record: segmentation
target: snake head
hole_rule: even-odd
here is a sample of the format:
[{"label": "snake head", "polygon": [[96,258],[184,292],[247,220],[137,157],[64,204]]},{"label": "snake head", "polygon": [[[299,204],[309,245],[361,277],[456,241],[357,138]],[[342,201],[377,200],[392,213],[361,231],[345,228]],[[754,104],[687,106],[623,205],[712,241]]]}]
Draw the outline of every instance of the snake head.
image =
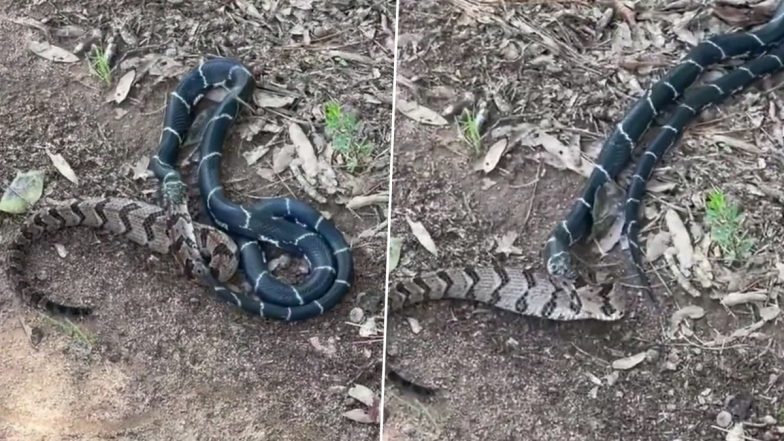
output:
[{"label": "snake head", "polygon": [[160,189],[160,194],[164,207],[172,207],[183,204],[186,199],[187,193],[187,187],[182,180],[179,173],[175,171],[171,171],[163,178]]},{"label": "snake head", "polygon": [[625,194],[614,181],[608,181],[597,188],[594,194],[594,203],[591,212],[591,216],[593,220],[592,231],[592,235],[597,238],[600,238],[607,234],[622,211]]},{"label": "snake head", "polygon": [[545,261],[547,272],[553,277],[571,280],[576,279],[577,273],[572,269],[571,256],[565,244],[559,241],[558,237],[554,235],[546,243],[544,250]]},{"label": "snake head", "polygon": [[563,278],[569,280],[573,280],[577,278],[577,273],[572,267],[570,254],[566,251],[562,251],[549,257],[547,261],[547,271],[553,276]]}]

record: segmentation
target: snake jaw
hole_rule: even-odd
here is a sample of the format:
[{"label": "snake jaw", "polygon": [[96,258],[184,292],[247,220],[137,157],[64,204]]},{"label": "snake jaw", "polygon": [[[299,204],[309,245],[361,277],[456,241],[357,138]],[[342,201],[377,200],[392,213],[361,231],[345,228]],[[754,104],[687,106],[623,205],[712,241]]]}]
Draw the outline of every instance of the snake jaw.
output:
[{"label": "snake jaw", "polygon": [[572,268],[571,261],[571,256],[565,251],[552,256],[548,260],[547,265],[547,269],[550,274],[556,277],[562,278],[566,280],[574,280],[578,277],[576,271]]},{"label": "snake jaw", "polygon": [[549,274],[554,277],[569,280],[573,280],[577,278],[577,274],[572,268],[570,255],[567,247],[554,236],[545,244],[544,255],[546,258],[546,269]]}]

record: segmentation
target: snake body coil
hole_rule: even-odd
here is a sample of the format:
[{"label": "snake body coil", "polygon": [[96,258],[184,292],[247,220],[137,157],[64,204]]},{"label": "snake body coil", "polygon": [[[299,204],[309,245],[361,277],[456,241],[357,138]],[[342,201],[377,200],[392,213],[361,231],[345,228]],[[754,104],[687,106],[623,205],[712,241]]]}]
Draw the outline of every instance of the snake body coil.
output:
[{"label": "snake body coil", "polygon": [[[214,284],[216,294],[246,310],[263,316],[287,320],[303,320],[323,313],[337,304],[347,292],[353,280],[353,262],[350,248],[340,232],[317,211],[306,204],[287,198],[270,198],[251,205],[237,204],[227,199],[220,184],[220,166],[221,148],[227,132],[237,115],[242,104],[248,101],[254,85],[251,73],[240,62],[225,58],[215,58],[204,62],[186,76],[174,92],[167,108],[160,146],[151,164],[152,172],[161,180],[164,205],[172,215],[172,241],[181,239],[182,246],[176,256],[188,271]],[[231,234],[240,246],[242,268],[253,287],[253,295],[233,291],[212,279],[199,262],[199,251],[194,238],[192,224],[185,200],[181,176],[174,166],[181,145],[195,117],[194,106],[212,88],[224,88],[229,92],[212,112],[202,133],[198,171],[199,187],[207,212],[214,223]],[[297,286],[284,283],[271,275],[260,241],[304,257],[310,265],[311,273],[305,282]]]},{"label": "snake body coil", "polygon": [[[652,123],[653,119],[685,92],[706,68],[727,59],[747,55],[757,55],[777,45],[784,37],[784,15],[780,9],[769,23],[754,32],[738,32],[714,36],[702,42],[690,51],[684,59],[663,78],[657,82],[636,102],[625,116],[615,127],[601,149],[594,169],[566,218],[553,229],[544,247],[544,255],[547,271],[553,276],[570,279],[575,277],[576,273],[572,267],[569,248],[588,234],[593,226],[591,212],[597,189],[616,178],[629,161],[637,142]],[[679,107],[669,125],[681,133],[683,128],[704,105],[726,97],[730,92],[759,78],[763,71],[742,71],[716,84],[705,86],[711,88],[722,87],[721,94],[716,89],[715,94],[704,88],[690,96],[698,105],[693,112],[686,107]],[[646,151],[643,158],[642,169],[638,171],[627,201],[627,214],[639,207],[630,208],[629,199],[634,206],[644,191],[644,185],[655,163],[661,156],[657,151],[663,152],[662,144],[657,144],[656,149]],[[764,68],[774,59],[771,55],[763,56]],[[626,233],[630,231],[628,223],[636,221],[636,210],[633,217],[627,219]],[[671,136],[666,133],[660,142],[672,143]],[[631,224],[631,232],[635,235],[636,224]]]},{"label": "snake body coil", "polygon": [[[10,271],[13,282],[24,297],[50,311],[78,315],[88,315],[91,308],[63,305],[49,300],[23,279],[23,248],[45,232],[80,225],[104,229],[123,235],[156,251],[173,254],[187,276],[200,279],[213,288],[218,297],[254,314],[282,320],[302,320],[324,313],[339,303],[349,289],[353,280],[353,261],[350,247],[336,227],[319,212],[306,204],[289,198],[269,198],[250,205],[233,203],[226,197],[220,184],[220,159],[223,142],[242,105],[248,101],[255,86],[251,73],[238,61],[226,58],[216,58],[203,62],[184,77],[170,97],[166,110],[160,144],[149,168],[161,182],[163,208],[125,199],[90,199],[42,210],[28,218],[12,248]],[[195,107],[210,89],[223,88],[228,92],[211,112],[210,117],[201,133],[198,173],[200,192],[211,221],[228,235],[212,226],[196,224],[192,220],[187,207],[185,185],[175,165],[180,148],[195,118]],[[306,258],[311,272],[302,284],[292,285],[280,281],[269,270],[265,253],[259,242],[272,245],[285,251]],[[237,259],[253,288],[251,293],[234,291],[224,283],[237,267]]]}]

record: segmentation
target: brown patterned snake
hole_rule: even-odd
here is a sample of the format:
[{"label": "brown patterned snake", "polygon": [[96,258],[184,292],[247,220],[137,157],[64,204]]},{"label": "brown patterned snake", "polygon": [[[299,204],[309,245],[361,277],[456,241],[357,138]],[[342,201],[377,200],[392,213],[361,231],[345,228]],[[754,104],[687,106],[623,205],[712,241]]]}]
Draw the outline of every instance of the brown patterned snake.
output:
[{"label": "brown patterned snake", "polygon": [[[32,242],[47,233],[70,227],[83,226],[104,230],[119,236],[123,236],[158,253],[176,255],[180,247],[186,246],[182,240],[173,243],[168,237],[166,220],[168,216],[163,208],[138,201],[121,198],[85,198],[70,200],[52,207],[40,209],[27,218],[10,246],[8,274],[12,289],[32,304],[52,312],[80,316],[89,314],[92,308],[79,306],[68,306],[49,300],[45,294],[37,290],[27,282],[24,262],[25,250]],[[195,237],[199,249],[207,261],[210,272],[217,279],[224,282],[231,278],[238,266],[237,245],[228,235],[210,226],[194,223]],[[192,264],[185,262],[184,271],[188,277]]]},{"label": "brown patterned snake", "polygon": [[[470,267],[446,269],[421,274],[390,285],[387,305],[390,312],[398,312],[407,307],[428,301],[452,299],[476,302],[523,315],[561,321],[589,320],[614,321],[623,318],[625,310],[617,284],[585,285],[577,288],[565,285],[542,272],[534,272],[518,267]],[[387,356],[386,374],[388,379],[420,395],[427,396],[434,394],[437,389],[419,384],[409,379],[394,367]]]},{"label": "brown patterned snake", "polygon": [[391,312],[398,311],[408,306],[426,301],[445,299],[456,299],[477,302],[523,315],[540,317],[552,320],[567,321],[590,319],[605,321],[619,320],[624,314],[624,307],[617,284],[587,285],[575,288],[547,275],[519,268],[505,267],[466,267],[462,268],[447,269],[426,273],[390,286],[388,304]]}]

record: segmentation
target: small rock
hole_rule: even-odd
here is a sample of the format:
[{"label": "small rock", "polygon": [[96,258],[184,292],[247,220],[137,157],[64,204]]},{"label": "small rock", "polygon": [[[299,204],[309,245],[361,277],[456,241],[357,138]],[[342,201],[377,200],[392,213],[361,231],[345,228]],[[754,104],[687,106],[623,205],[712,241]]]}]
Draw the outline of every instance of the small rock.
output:
[{"label": "small rock", "polygon": [[729,427],[729,426],[732,422],[732,415],[727,411],[726,410],[719,412],[719,413],[716,417],[716,424],[723,428]]},{"label": "small rock", "polygon": [[777,422],[776,418],[771,415],[765,415],[762,419],[762,421],[764,424],[772,426],[776,424]]},{"label": "small rock", "polygon": [[350,311],[349,316],[350,321],[354,323],[361,323],[364,317],[364,312],[361,308],[357,307],[355,307]]}]

